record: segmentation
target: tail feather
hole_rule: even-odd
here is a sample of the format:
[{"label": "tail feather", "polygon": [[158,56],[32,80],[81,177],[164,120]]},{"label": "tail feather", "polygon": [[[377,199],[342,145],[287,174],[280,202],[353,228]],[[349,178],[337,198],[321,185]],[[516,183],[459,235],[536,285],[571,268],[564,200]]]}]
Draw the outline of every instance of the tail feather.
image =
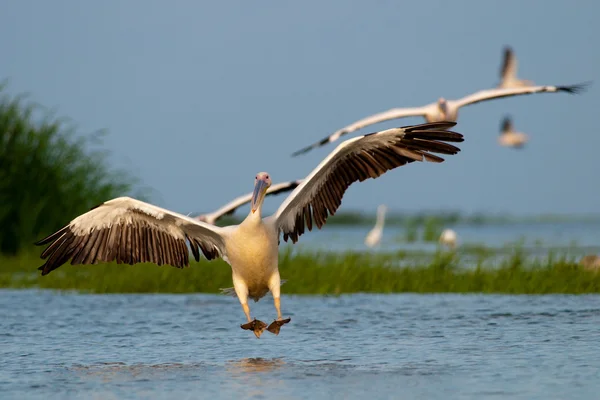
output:
[{"label": "tail feather", "polygon": [[[226,295],[232,296],[233,297],[237,297],[237,295],[234,288],[232,287],[230,288],[220,288],[221,294]],[[280,286],[287,282],[287,280],[281,280],[280,282]]]}]

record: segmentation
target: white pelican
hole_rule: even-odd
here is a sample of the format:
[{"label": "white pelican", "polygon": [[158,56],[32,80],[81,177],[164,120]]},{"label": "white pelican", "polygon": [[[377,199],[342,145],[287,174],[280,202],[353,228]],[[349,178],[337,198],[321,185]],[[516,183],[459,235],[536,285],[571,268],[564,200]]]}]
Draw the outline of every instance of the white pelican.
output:
[{"label": "white pelican", "polygon": [[456,248],[457,242],[457,235],[455,231],[451,229],[445,229],[441,234],[439,240],[439,242],[443,245],[447,246],[452,249]]},{"label": "white pelican", "polygon": [[501,124],[501,128],[500,135],[498,141],[501,146],[517,148],[522,148],[528,140],[528,136],[525,134],[514,130],[511,118],[507,116],[503,120]]},{"label": "white pelican", "polygon": [[585,256],[580,259],[579,264],[580,265],[585,269],[591,271],[600,271],[600,257],[594,254],[590,254]]},{"label": "white pelican", "polygon": [[[238,197],[215,211],[206,214],[202,214],[193,218],[200,221],[209,223],[214,225],[218,220],[224,216],[233,214],[236,210],[238,208],[246,204],[251,202],[253,193],[248,193],[248,194]],[[296,181],[283,182],[270,186],[266,192],[266,196],[279,194],[293,190],[303,181],[299,180],[294,180]]]},{"label": "white pelican", "polygon": [[523,87],[500,89],[496,88],[478,91],[472,94],[456,100],[448,100],[441,98],[437,101],[421,107],[409,108],[396,108],[364,118],[349,125],[339,130],[317,142],[292,153],[293,157],[307,152],[311,150],[335,141],[345,134],[351,133],[364,127],[389,120],[415,116],[423,116],[427,122],[450,121],[456,121],[458,116],[459,109],[468,105],[499,98],[540,93],[565,92],[574,94],[582,91],[590,83],[583,83],[581,84],[566,86],[539,86]]},{"label": "white pelican", "polygon": [[35,244],[48,246],[40,256],[47,261],[39,268],[44,276],[70,260],[72,264],[91,264],[114,261],[129,264],[148,262],[160,265],[167,264],[181,268],[189,266],[189,252],[186,246],[187,240],[197,261],[201,251],[209,261],[221,256],[231,267],[233,286],[247,319],[241,328],[253,331],[258,339],[266,327],[264,322],[251,318],[248,298],[258,301],[271,290],[277,317],[266,329],[277,335],[281,326],[291,319],[283,319],[280,307],[280,276],[278,268],[278,252],[280,236],[295,243],[307,228],[310,232],[314,224],[320,229],[339,207],[344,193],[353,182],[379,177],[385,172],[415,161],[443,162],[444,159],[431,153],[456,154],[460,149],[446,142],[463,142],[463,135],[448,130],[456,122],[438,122],[390,129],[350,139],[343,142],[322,161],[284,201],[273,215],[262,218],[262,207],[266,191],[271,184],[271,176],[265,172],[256,174],[250,212],[241,224],[223,227],[213,225],[128,197],[121,197],[109,200],[72,220],[69,224]]},{"label": "white pelican", "polygon": [[380,243],[382,236],[385,219],[385,214],[387,210],[386,206],[382,204],[378,207],[377,212],[377,217],[375,226],[372,229],[367,235],[364,242],[367,246],[372,248],[376,246]]},{"label": "white pelican", "polygon": [[503,60],[501,69],[500,74],[500,82],[497,87],[500,88],[508,88],[527,87],[535,85],[532,81],[519,79],[517,77],[517,67],[518,65],[516,57],[511,47],[505,46],[503,54]]}]

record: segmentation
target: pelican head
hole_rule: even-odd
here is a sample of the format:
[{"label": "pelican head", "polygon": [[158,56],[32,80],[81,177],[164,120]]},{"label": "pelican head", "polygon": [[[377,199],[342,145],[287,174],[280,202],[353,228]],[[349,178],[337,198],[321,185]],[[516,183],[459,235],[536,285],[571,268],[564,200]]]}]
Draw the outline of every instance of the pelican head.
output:
[{"label": "pelican head", "polygon": [[255,180],[255,185],[253,195],[252,194],[251,207],[252,213],[253,213],[260,208],[264,200],[266,192],[271,185],[271,179],[268,173],[264,172],[261,172],[256,175]]},{"label": "pelican head", "polygon": [[446,117],[444,117],[445,119],[448,114],[448,107],[447,100],[444,98],[442,97],[438,99],[438,106],[441,113]]}]

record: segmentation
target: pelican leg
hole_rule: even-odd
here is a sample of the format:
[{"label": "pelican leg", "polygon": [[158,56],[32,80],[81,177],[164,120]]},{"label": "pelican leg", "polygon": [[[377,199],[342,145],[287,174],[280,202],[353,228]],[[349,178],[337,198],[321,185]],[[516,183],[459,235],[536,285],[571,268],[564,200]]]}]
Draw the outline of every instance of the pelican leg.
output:
[{"label": "pelican leg", "polygon": [[247,302],[248,298],[248,289],[244,281],[239,278],[238,280],[234,274],[233,278],[234,288],[240,302],[242,306],[243,310],[248,322],[244,324],[240,325],[242,329],[247,330],[252,330],[257,338],[259,338],[264,330],[267,326],[264,322],[256,319],[252,320],[250,314],[250,309]]},{"label": "pelican leg", "polygon": [[250,309],[247,303],[243,303],[242,306],[244,312],[246,316],[248,322],[251,322]]},{"label": "pelican leg", "polygon": [[276,335],[278,335],[280,331],[281,326],[291,321],[291,318],[289,318],[283,319],[282,316],[280,308],[280,297],[274,297],[274,301],[275,307],[277,311],[277,315],[278,315],[277,319],[272,322],[267,328],[268,331]]},{"label": "pelican leg", "polygon": [[272,322],[267,328],[268,331],[278,336],[281,326],[291,321],[291,318],[283,319],[282,316],[280,304],[280,277],[278,273],[271,278],[270,283],[270,289],[272,293],[274,300],[274,305],[277,312],[277,319]]}]

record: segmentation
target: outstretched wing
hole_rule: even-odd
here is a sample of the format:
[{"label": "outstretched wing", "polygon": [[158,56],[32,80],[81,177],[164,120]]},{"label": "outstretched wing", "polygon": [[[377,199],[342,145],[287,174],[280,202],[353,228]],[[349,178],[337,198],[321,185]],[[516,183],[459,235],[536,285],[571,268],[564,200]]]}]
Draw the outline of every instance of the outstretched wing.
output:
[{"label": "outstretched wing", "polygon": [[40,256],[47,261],[39,268],[44,276],[71,259],[71,264],[92,264],[115,261],[119,263],[131,264],[149,262],[160,265],[167,264],[181,268],[189,265],[189,252],[185,241],[189,242],[194,257],[198,261],[200,249],[208,260],[225,256],[225,248],[223,236],[224,229],[188,217],[129,197],[120,197],[108,201],[74,219],[67,225],[58,231],[39,241],[36,245],[49,245]]},{"label": "outstretched wing", "polygon": [[[224,216],[233,214],[236,209],[250,202],[252,198],[252,192],[237,198],[213,212],[195,217],[196,220],[203,221],[214,225],[218,220]],[[296,188],[302,181],[300,179],[295,181],[284,182],[273,185],[267,190],[266,195],[274,195],[290,191]]]},{"label": "outstretched wing", "polygon": [[324,225],[329,214],[333,215],[339,207],[344,193],[353,182],[378,177],[387,171],[415,161],[441,162],[445,159],[430,153],[455,154],[461,149],[444,142],[463,142],[463,135],[446,130],[454,126],[456,122],[436,122],[391,129],[362,136],[344,141],[319,164],[287,198],[272,217],[277,227],[283,234],[284,241],[290,237],[294,243],[304,233],[305,225],[310,231],[314,222],[319,229]]},{"label": "outstretched wing", "polygon": [[534,86],[505,88],[498,88],[483,90],[467,96],[453,102],[455,106],[459,108],[462,107],[484,101],[506,97],[544,93],[565,92],[573,94],[577,94],[585,90],[585,89],[590,83],[586,82],[584,83],[566,86]]},{"label": "outstretched wing", "polygon": [[296,156],[307,152],[313,149],[320,147],[337,140],[342,136],[360,129],[367,126],[389,120],[413,116],[423,116],[428,112],[431,105],[414,108],[396,108],[383,112],[375,114],[357,121],[339,130],[317,142],[303,148],[293,153],[292,156]]},{"label": "outstretched wing", "polygon": [[510,46],[505,46],[503,53],[503,61],[501,69],[500,74],[501,81],[507,81],[516,79],[517,69],[517,61],[513,51]]}]

